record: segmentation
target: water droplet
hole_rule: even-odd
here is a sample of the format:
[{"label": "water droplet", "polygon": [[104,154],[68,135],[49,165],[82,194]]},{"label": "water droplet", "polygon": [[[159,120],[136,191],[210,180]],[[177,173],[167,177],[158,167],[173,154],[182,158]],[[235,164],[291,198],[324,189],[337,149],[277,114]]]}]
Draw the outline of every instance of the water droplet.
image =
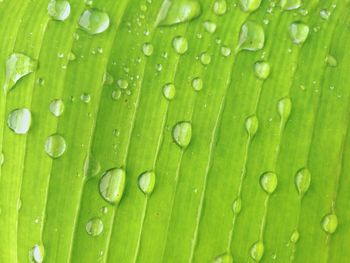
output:
[{"label": "water droplet", "polygon": [[62,115],[64,111],[64,104],[63,100],[59,99],[56,99],[51,102],[49,107],[50,111],[54,116],[58,117]]},{"label": "water droplet", "polygon": [[250,250],[250,254],[251,258],[258,262],[262,259],[264,252],[264,246],[262,242],[260,241],[256,241],[252,246]]},{"label": "water droplet", "polygon": [[154,48],[152,44],[148,42],[147,42],[143,44],[142,47],[142,51],[145,56],[151,56],[153,54]]},{"label": "water droplet", "polygon": [[213,11],[216,15],[224,15],[226,13],[227,9],[227,4],[226,0],[217,0],[214,2]]},{"label": "water droplet", "polygon": [[42,263],[44,259],[44,246],[41,244],[36,244],[30,251],[29,256],[30,262],[37,263]]},{"label": "water droplet", "polygon": [[46,140],[45,146],[45,150],[48,155],[53,158],[57,158],[61,157],[64,153],[66,149],[66,142],[64,138],[61,135],[57,134],[52,134],[54,135],[50,135]]},{"label": "water droplet", "polygon": [[102,233],[104,226],[102,220],[99,218],[91,218],[87,223],[85,228],[87,233],[91,236],[95,237],[100,235]]},{"label": "water droplet", "polygon": [[324,9],[320,10],[320,15],[322,19],[327,20],[328,20],[330,16],[330,12],[328,10]]},{"label": "water droplet", "polygon": [[200,56],[200,60],[203,65],[209,65],[211,61],[211,57],[207,52],[203,52]]},{"label": "water droplet", "polygon": [[275,173],[271,172],[267,172],[263,174],[262,175],[260,178],[260,184],[264,191],[269,194],[272,194],[275,190],[277,186],[278,182],[277,176]]},{"label": "water droplet", "polygon": [[117,80],[117,84],[119,88],[124,89],[124,90],[127,89],[129,84],[127,80],[121,79],[119,80]]},{"label": "water droplet", "polygon": [[301,22],[293,22],[289,27],[289,31],[291,39],[292,39],[293,43],[298,45],[303,44],[306,40],[308,36],[309,32],[309,26]]},{"label": "water droplet", "polygon": [[119,90],[115,90],[113,91],[112,92],[112,99],[115,100],[119,100],[120,96],[121,98],[122,92]]},{"label": "water droplet", "polygon": [[233,263],[233,259],[231,254],[225,253],[226,254],[222,254],[218,256],[214,259],[213,263]]},{"label": "water droplet", "polygon": [[107,72],[105,72],[103,79],[104,86],[105,85],[112,85],[114,81],[114,79],[112,75]]},{"label": "water droplet", "polygon": [[256,51],[261,49],[264,47],[265,39],[265,35],[264,30],[261,25],[258,24],[254,22],[249,21],[245,23],[242,26],[240,33],[239,43],[238,48],[241,50]]},{"label": "water droplet", "polygon": [[295,232],[294,230],[290,238],[290,241],[295,244],[296,243],[298,242],[300,235],[298,231],[299,230],[295,230]]},{"label": "water droplet", "polygon": [[55,20],[63,21],[67,19],[69,17],[70,13],[70,5],[68,1],[64,0],[51,0],[48,5],[48,14]]},{"label": "water droplet", "polygon": [[169,83],[165,85],[164,84],[163,90],[163,94],[166,99],[171,100],[175,97],[176,93],[176,89],[174,85],[175,84]]},{"label": "water droplet", "polygon": [[333,234],[336,230],[338,225],[338,220],[336,215],[332,213],[325,215],[324,218],[322,220],[322,227],[325,232],[329,234]]},{"label": "water droplet", "polygon": [[277,107],[278,113],[283,121],[287,121],[290,115],[292,108],[292,103],[290,98],[288,97],[284,97],[278,101],[278,103]]},{"label": "water droplet", "polygon": [[267,62],[263,61],[259,61],[255,63],[254,68],[255,74],[258,78],[262,80],[266,80],[268,77],[270,73],[270,64]]},{"label": "water droplet", "polygon": [[101,196],[108,202],[116,204],[119,203],[123,195],[124,190],[125,186],[125,179],[126,175],[124,170],[120,168],[115,168],[105,172],[102,177],[99,184],[99,188]]},{"label": "water droplet", "polygon": [[240,5],[242,10],[246,12],[252,12],[256,10],[260,7],[261,1],[262,0],[240,0]]},{"label": "water droplet", "polygon": [[144,194],[148,195],[152,193],[154,189],[155,183],[155,173],[152,171],[148,171],[141,174],[138,179],[138,185],[140,189]]},{"label": "water droplet", "polygon": [[29,109],[25,108],[20,108],[22,109],[16,109],[9,113],[7,123],[9,128],[17,134],[26,134],[28,131],[31,125],[31,113]]},{"label": "water droplet", "polygon": [[35,61],[29,57],[23,54],[17,53],[13,53],[15,54],[10,55],[6,62],[6,78],[4,86],[4,90],[5,94],[14,87],[14,86],[17,82],[19,80],[23,77],[35,71],[37,65],[36,61]]},{"label": "water droplet", "polygon": [[99,161],[91,154],[90,154],[86,156],[84,163],[83,171],[85,176],[87,177],[91,177],[96,175],[100,172],[101,168]]},{"label": "water droplet", "polygon": [[182,36],[178,36],[173,38],[172,45],[177,54],[184,54],[188,49],[188,42],[186,38]]},{"label": "water droplet", "polygon": [[325,61],[328,66],[332,67],[336,67],[337,65],[337,61],[335,57],[329,54],[326,56],[326,57]]},{"label": "water droplet", "polygon": [[184,148],[188,146],[190,143],[192,135],[192,127],[191,123],[184,121],[183,122],[179,122],[174,126],[172,134],[174,140],[179,146]]},{"label": "water droplet", "polygon": [[306,168],[301,168],[296,174],[295,179],[295,183],[297,190],[301,196],[305,194],[308,190],[311,182],[311,175],[310,171]]},{"label": "water droplet", "polygon": [[301,0],[281,0],[280,4],[282,9],[285,10],[293,10],[299,8],[301,6],[302,2]]},{"label": "water droplet", "polygon": [[256,116],[257,115],[252,115],[247,118],[245,122],[245,128],[249,136],[252,137],[255,135],[258,129],[258,120]]},{"label": "water droplet", "polygon": [[216,23],[215,23],[211,21],[207,20],[203,22],[204,29],[209,33],[213,33],[215,32],[217,27]]},{"label": "water droplet", "polygon": [[89,102],[90,104],[91,98],[90,94],[86,93],[82,93],[84,94],[81,94],[80,99],[82,102],[88,104]]},{"label": "water droplet", "polygon": [[3,153],[1,151],[0,156],[0,167],[3,165],[5,158]]},{"label": "water droplet", "polygon": [[81,28],[85,31],[90,34],[98,34],[103,32],[106,31],[109,26],[110,21],[109,18],[108,14],[102,11],[100,11],[96,9],[87,9],[89,10],[85,10],[79,19],[79,24]]},{"label": "water droplet", "polygon": [[233,203],[232,208],[234,214],[239,214],[241,210],[242,204],[241,197],[240,199],[239,197],[235,199]]},{"label": "water droplet", "polygon": [[203,80],[201,78],[197,77],[193,79],[191,85],[192,83],[192,87],[195,91],[199,91],[202,90],[203,86]]},{"label": "water droplet", "polygon": [[231,50],[230,48],[226,46],[222,46],[220,49],[222,55],[225,57],[229,56],[231,54]]},{"label": "water droplet", "polygon": [[201,7],[198,1],[192,0],[180,0],[174,1],[164,0],[158,15],[156,24],[160,26],[170,26],[185,22],[188,22],[198,17],[201,13]]}]

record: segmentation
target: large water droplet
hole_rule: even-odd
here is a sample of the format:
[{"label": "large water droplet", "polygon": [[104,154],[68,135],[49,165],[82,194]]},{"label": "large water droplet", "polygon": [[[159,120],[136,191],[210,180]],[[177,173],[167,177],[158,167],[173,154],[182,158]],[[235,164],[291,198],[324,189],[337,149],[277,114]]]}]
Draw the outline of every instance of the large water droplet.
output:
[{"label": "large water droplet", "polygon": [[322,227],[325,232],[329,234],[333,234],[336,230],[338,225],[338,220],[336,215],[332,213],[325,215],[324,218],[322,220]]},{"label": "large water droplet", "polygon": [[155,173],[152,171],[148,171],[141,174],[138,179],[138,185],[140,189],[144,194],[148,195],[152,193],[154,189],[155,183]]},{"label": "large water droplet", "polygon": [[59,99],[56,99],[51,102],[49,107],[50,111],[54,116],[58,117],[62,115],[64,111],[64,104],[63,100]]},{"label": "large water droplet", "polygon": [[17,53],[13,53],[15,54],[10,55],[6,62],[6,78],[4,86],[4,92],[6,93],[14,87],[18,80],[27,75],[35,71],[37,64],[33,59],[23,54]]},{"label": "large water droplet", "polygon": [[281,0],[280,4],[282,9],[287,10],[292,10],[296,9],[300,7],[302,3],[302,0]]},{"label": "large water droplet", "polygon": [[160,26],[169,26],[193,20],[201,14],[201,7],[198,1],[192,0],[178,0],[174,1],[164,0],[164,1],[159,12],[156,24]]},{"label": "large water droplet", "polygon": [[37,263],[42,263],[44,259],[44,246],[41,244],[37,244],[30,250],[29,257],[30,262]]},{"label": "large water droplet", "polygon": [[48,13],[53,19],[57,20],[62,21],[66,20],[69,16],[70,12],[70,5],[68,1],[64,0],[51,0],[48,5]]},{"label": "large water droplet", "polygon": [[249,21],[245,23],[244,23],[241,28],[239,41],[238,48],[241,50],[256,51],[261,49],[264,47],[265,39],[265,35],[264,30],[262,26],[254,22]]},{"label": "large water droplet", "polygon": [[262,174],[260,178],[260,184],[264,191],[269,194],[272,194],[275,190],[277,186],[278,182],[277,176],[275,173],[271,172],[267,172],[263,174]]},{"label": "large water droplet", "polygon": [[179,145],[179,146],[184,148],[188,146],[190,143],[192,135],[192,127],[191,123],[185,121],[177,123],[174,127],[172,133],[174,141]]},{"label": "large water droplet", "polygon": [[301,22],[294,22],[289,26],[289,30],[290,36],[294,44],[299,44],[297,45],[303,44],[306,40],[308,36],[309,32],[309,26]]},{"label": "large water droplet", "polygon": [[166,83],[168,84],[164,85],[163,90],[163,94],[166,99],[171,100],[175,97],[176,93],[176,89],[174,85],[175,84],[170,83]]},{"label": "large water droplet", "polygon": [[227,4],[226,0],[216,0],[214,3],[213,10],[216,15],[224,15],[226,13],[227,9]]},{"label": "large water droplet", "polygon": [[64,153],[66,149],[66,142],[64,138],[60,135],[58,134],[54,134],[50,136],[46,139],[45,148],[45,150],[48,155],[53,158],[57,158],[61,157]]},{"label": "large water droplet", "polygon": [[255,74],[258,78],[262,80],[266,80],[268,77],[270,73],[270,64],[267,62],[263,61],[259,61],[255,63],[254,68]]},{"label": "large water droplet", "polygon": [[145,56],[151,56],[153,54],[154,48],[152,44],[148,42],[147,42],[143,44],[142,47],[142,51]]},{"label": "large water droplet", "polygon": [[108,14],[102,11],[100,11],[96,9],[88,9],[90,10],[85,10],[79,19],[79,24],[83,30],[90,34],[98,34],[103,32],[106,31],[109,26],[110,21],[109,18]]},{"label": "large water droplet", "polygon": [[292,103],[290,98],[289,97],[285,97],[278,101],[278,103],[277,107],[278,113],[283,121],[287,121],[288,117],[289,118],[292,108]]},{"label": "large water droplet", "polygon": [[240,5],[242,10],[246,12],[252,12],[256,10],[260,7],[261,1],[262,0],[240,0]]},{"label": "large water droplet", "polygon": [[176,53],[180,54],[184,54],[188,49],[188,42],[186,38],[182,36],[178,36],[173,39],[172,44],[173,47],[176,52]]},{"label": "large water droplet", "polygon": [[251,258],[258,262],[262,259],[264,252],[264,246],[262,242],[261,241],[257,241],[257,242],[253,244],[250,250],[250,254]]},{"label": "large water droplet", "polygon": [[102,233],[104,226],[102,220],[99,218],[91,218],[87,223],[85,228],[87,233],[93,237],[98,236]]},{"label": "large water droplet", "polygon": [[226,254],[222,254],[218,256],[214,259],[213,263],[233,263],[233,258],[231,254],[225,253]]},{"label": "large water droplet", "polygon": [[301,168],[296,174],[295,179],[295,183],[297,190],[301,196],[305,194],[308,190],[311,182],[311,174],[307,168]]},{"label": "large water droplet", "polygon": [[16,109],[9,113],[7,123],[9,128],[17,134],[26,134],[28,131],[31,125],[31,113],[29,109],[25,108],[20,108],[22,109]]},{"label": "large water droplet", "polygon": [[91,177],[96,175],[100,172],[101,168],[99,161],[91,154],[90,154],[86,156],[84,163],[83,171],[86,177]]},{"label": "large water droplet", "polygon": [[120,168],[115,168],[105,172],[100,181],[99,186],[100,193],[103,198],[107,201],[111,203],[116,204],[120,201],[123,195],[124,190],[125,186],[125,179],[126,175],[124,170]]},{"label": "large water droplet", "polygon": [[258,120],[256,116],[257,115],[252,115],[247,118],[245,122],[245,128],[249,136],[252,137],[255,135],[258,129]]}]

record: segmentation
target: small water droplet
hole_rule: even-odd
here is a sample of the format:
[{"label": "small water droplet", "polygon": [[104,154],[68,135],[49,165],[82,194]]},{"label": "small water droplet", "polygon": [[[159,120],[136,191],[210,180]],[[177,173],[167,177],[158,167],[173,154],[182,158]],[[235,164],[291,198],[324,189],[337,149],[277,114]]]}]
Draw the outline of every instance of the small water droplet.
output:
[{"label": "small water droplet", "polygon": [[51,0],[48,5],[48,13],[54,20],[63,21],[67,19],[69,17],[71,8],[69,2],[65,0]]},{"label": "small water droplet", "polygon": [[240,5],[242,10],[246,12],[252,12],[256,10],[260,7],[261,1],[262,0],[240,0]]},{"label": "small water droplet", "polygon": [[117,90],[112,91],[112,99],[115,100],[119,100],[122,94],[122,93],[119,89]]},{"label": "small water droplet", "polygon": [[299,230],[294,230],[290,238],[290,241],[295,244],[296,243],[298,242],[300,235],[298,231]]},{"label": "small water droplet", "polygon": [[186,147],[190,144],[192,136],[192,127],[191,123],[184,121],[182,122],[178,122],[174,127],[172,133],[174,141],[181,147],[184,148]]},{"label": "small water droplet", "polygon": [[107,30],[110,22],[108,14],[102,11],[95,9],[89,9],[84,11],[79,19],[79,24],[81,28],[85,31],[90,34],[98,34],[103,32]]},{"label": "small water droplet", "polygon": [[211,21],[207,20],[203,22],[203,26],[205,30],[209,33],[211,33],[211,34],[215,32],[217,27],[216,23],[215,23]]},{"label": "small water droplet", "polygon": [[281,118],[284,122],[287,121],[290,115],[292,108],[292,102],[290,98],[288,97],[284,97],[278,101],[277,109],[279,114]]},{"label": "small water droplet", "polygon": [[299,195],[303,196],[308,190],[310,186],[311,180],[311,175],[310,171],[306,168],[302,168],[296,173],[295,178],[295,184]]},{"label": "small water droplet", "polygon": [[218,256],[214,259],[213,263],[233,263],[233,258],[231,254],[225,253],[226,254],[222,254]]},{"label": "small water droplet", "polygon": [[226,0],[217,0],[214,2],[213,11],[216,15],[224,15],[227,11],[227,4]]},{"label": "small water droplet", "polygon": [[324,9],[320,10],[320,15],[322,19],[327,20],[328,20],[330,16],[330,12],[328,10]]},{"label": "small water droplet", "polygon": [[231,54],[231,50],[230,48],[226,46],[222,46],[220,49],[222,55],[225,57],[229,56]]},{"label": "small water droplet", "polygon": [[76,58],[76,56],[71,50],[68,54],[68,60],[70,61],[74,61]]},{"label": "small water droplet", "polygon": [[117,80],[117,84],[119,88],[124,89],[124,90],[128,88],[129,84],[127,80],[122,79],[118,79],[120,80]]},{"label": "small water droplet", "polygon": [[254,69],[256,77],[262,80],[266,80],[268,77],[270,73],[270,64],[267,62],[263,61],[259,61],[254,64]]},{"label": "small water droplet", "polygon": [[262,242],[260,241],[256,241],[252,246],[250,250],[250,254],[251,258],[258,262],[262,259],[264,252],[264,246]]},{"label": "small water droplet", "polygon": [[90,103],[91,99],[91,97],[89,93],[82,93],[80,97],[80,99],[82,102],[87,104]]},{"label": "small water droplet", "polygon": [[84,163],[83,170],[84,174],[86,177],[90,177],[95,176],[100,172],[101,168],[99,161],[91,154],[90,154],[86,156]]},{"label": "small water droplet", "polygon": [[332,213],[325,215],[323,219],[322,220],[322,227],[325,232],[329,234],[333,234],[336,230],[338,226],[338,219],[336,215]]},{"label": "small water droplet", "polygon": [[42,263],[44,259],[44,246],[41,244],[37,244],[30,250],[29,254],[29,258],[30,262],[37,263]]},{"label": "small water droplet", "polygon": [[10,55],[6,62],[6,78],[4,86],[4,90],[5,94],[14,87],[15,84],[23,77],[35,71],[37,66],[37,65],[36,61],[29,57],[23,54],[17,53],[13,53],[15,54]]},{"label": "small water droplet", "polygon": [[241,198],[239,198],[239,197],[235,199],[232,206],[233,213],[237,215],[238,214],[240,213],[242,207],[242,203]]},{"label": "small water droplet", "polygon": [[240,50],[255,51],[262,49],[264,47],[265,39],[265,35],[264,30],[261,25],[258,24],[254,22],[249,21],[245,23],[242,26],[240,33],[239,42],[238,47]]},{"label": "small water droplet", "polygon": [[275,190],[277,186],[278,182],[277,176],[275,173],[271,172],[267,172],[263,174],[262,174],[260,178],[260,184],[264,191],[269,194],[272,194]]},{"label": "small water droplet", "polygon": [[29,109],[25,108],[19,108],[21,109],[16,109],[12,111],[9,113],[7,123],[9,128],[17,134],[25,134],[28,132],[31,125],[31,113]]},{"label": "small water droplet", "polygon": [[64,138],[61,135],[57,134],[52,134],[54,135],[50,135],[46,140],[45,145],[45,150],[48,155],[53,158],[57,158],[61,157],[64,153],[66,149],[66,142]]},{"label": "small water droplet", "polygon": [[152,44],[148,42],[147,42],[143,44],[142,47],[142,51],[145,56],[151,56],[153,54],[154,48]]},{"label": "small water droplet", "polygon": [[175,97],[176,93],[176,89],[174,85],[175,84],[169,83],[168,83],[164,85],[163,90],[163,94],[166,99],[171,100]]},{"label": "small water droplet", "polygon": [[157,20],[156,24],[160,26],[170,26],[185,22],[188,22],[198,17],[201,13],[201,7],[198,1],[192,0],[180,0],[174,1],[164,0],[164,1],[158,14]]},{"label": "small water droplet", "polygon": [[193,89],[196,91],[199,91],[203,89],[203,80],[199,77],[197,77],[193,79],[191,84]]},{"label": "small water droplet", "polygon": [[211,61],[211,57],[207,52],[203,52],[200,56],[200,60],[203,65],[209,65]]},{"label": "small water droplet", "polygon": [[282,9],[285,10],[292,10],[297,9],[301,6],[302,2],[302,0],[281,0],[280,4]]},{"label": "small water droplet", "polygon": [[172,45],[177,54],[184,54],[188,49],[188,42],[186,38],[182,36],[178,36],[173,38]]},{"label": "small water droplet", "polygon": [[104,86],[105,85],[112,85],[114,81],[114,79],[112,75],[107,72],[105,72],[103,79]]},{"label": "small water droplet", "polygon": [[257,115],[252,115],[247,118],[245,122],[245,128],[249,136],[252,137],[255,135],[258,129],[258,120],[256,116]]},{"label": "small water droplet", "polygon": [[336,67],[337,65],[337,61],[335,57],[329,54],[328,54],[325,59],[326,64],[331,67]]},{"label": "small water droplet", "polygon": [[124,170],[120,168],[115,168],[105,172],[102,177],[99,184],[99,188],[101,196],[108,202],[115,204],[119,203],[123,195],[124,190],[125,186],[125,179],[126,175]]},{"label": "small water droplet", "polygon": [[306,40],[309,34],[309,26],[301,22],[293,22],[289,27],[289,33],[292,40],[294,44],[300,45],[304,43]]},{"label": "small water droplet", "polygon": [[138,179],[138,185],[140,189],[144,194],[149,195],[153,192],[155,184],[155,173],[152,171],[148,171],[141,174]]},{"label": "small water droplet", "polygon": [[95,237],[100,235],[102,233],[104,226],[102,220],[99,218],[91,218],[87,223],[85,228],[87,233],[91,236]]},{"label": "small water droplet", "polygon": [[56,99],[52,101],[49,106],[50,111],[54,116],[58,117],[62,115],[64,111],[64,104],[63,100],[60,99]]}]

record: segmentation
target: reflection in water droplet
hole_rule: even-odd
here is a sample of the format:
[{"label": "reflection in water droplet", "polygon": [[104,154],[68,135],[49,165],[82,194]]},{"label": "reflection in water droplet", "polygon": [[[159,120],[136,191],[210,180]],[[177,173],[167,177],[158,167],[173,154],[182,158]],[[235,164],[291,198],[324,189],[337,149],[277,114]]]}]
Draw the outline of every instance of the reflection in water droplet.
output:
[{"label": "reflection in water droplet", "polygon": [[163,94],[166,99],[171,100],[175,97],[176,91],[176,89],[174,85],[175,84],[169,83],[165,85],[164,84],[163,90]]},{"label": "reflection in water droplet", "polygon": [[186,147],[189,145],[192,137],[192,127],[191,123],[183,121],[184,122],[179,122],[174,126],[172,134],[173,136],[174,141],[181,147],[185,148]]},{"label": "reflection in water droplet", "polygon": [[102,233],[104,226],[102,220],[99,218],[91,218],[87,223],[85,228],[87,233],[91,236],[96,237],[94,236],[98,236]]},{"label": "reflection in water droplet", "polygon": [[58,117],[62,115],[64,111],[64,104],[63,100],[59,99],[56,99],[51,102],[49,107],[50,111],[54,116]]},{"label": "reflection in water droplet", "polygon": [[45,148],[46,153],[50,156],[50,157],[55,158],[61,157],[64,153],[66,149],[66,142],[64,138],[61,135],[57,134],[53,134],[46,139]]},{"label": "reflection in water droplet", "polygon": [[264,246],[262,242],[258,241],[257,242],[253,244],[250,250],[250,254],[251,258],[258,262],[262,259],[264,252]]},{"label": "reflection in water droplet", "polygon": [[255,74],[258,78],[262,80],[266,80],[268,77],[270,73],[270,64],[267,62],[263,61],[259,61],[254,64],[254,68]]},{"label": "reflection in water droplet", "polygon": [[277,186],[278,182],[277,176],[275,173],[271,172],[267,172],[263,174],[262,175],[260,178],[260,184],[264,191],[269,194],[272,194],[275,190]]},{"label": "reflection in water droplet", "polygon": [[85,31],[90,34],[98,34],[103,32],[107,30],[110,22],[108,14],[102,11],[100,11],[96,9],[89,9],[84,11],[79,19],[79,24],[81,28]]},{"label": "reflection in water droplet", "polygon": [[302,196],[308,191],[311,181],[311,174],[307,168],[303,168],[299,170],[295,176],[295,183],[298,193]]},{"label": "reflection in water droplet", "polygon": [[193,79],[191,84],[193,89],[196,91],[198,91],[202,90],[203,86],[203,82],[201,78],[197,77]]},{"label": "reflection in water droplet", "polygon": [[178,36],[173,38],[172,45],[177,54],[184,54],[188,49],[188,42],[186,38],[182,36]]},{"label": "reflection in water droplet", "polygon": [[338,226],[338,220],[336,215],[332,213],[325,215],[324,218],[322,220],[322,227],[325,232],[329,234],[333,234],[336,230]]},{"label": "reflection in water droplet", "polygon": [[289,27],[289,33],[293,43],[298,45],[303,44],[306,40],[309,34],[309,26],[301,22],[293,22]]},{"label": "reflection in water droplet", "polygon": [[231,254],[225,253],[226,254],[222,254],[218,256],[214,259],[213,263],[233,263],[233,259]]},{"label": "reflection in water droplet", "polygon": [[257,115],[252,115],[247,118],[245,122],[245,128],[249,136],[252,137],[255,135],[258,129],[258,120],[256,116]]},{"label": "reflection in water droplet", "polygon": [[138,185],[140,189],[144,194],[148,195],[152,193],[154,189],[155,183],[155,173],[152,171],[148,171],[141,174],[138,179]]},{"label": "reflection in water droplet", "polygon": [[262,0],[240,0],[240,5],[242,10],[246,12],[252,12],[256,10],[260,7],[261,1]]},{"label": "reflection in water droplet", "polygon": [[214,2],[213,11],[216,15],[224,15],[226,13],[227,9],[227,4],[226,0],[217,0]]},{"label": "reflection in water droplet", "polygon": [[265,39],[265,35],[264,30],[261,25],[257,24],[257,23],[249,21],[247,21],[247,22],[243,24],[240,33],[238,48],[241,50],[256,51],[261,49],[264,47]]},{"label": "reflection in water droplet", "polygon": [[105,172],[102,177],[99,184],[99,188],[101,196],[107,201],[111,203],[116,204],[120,201],[123,195],[124,190],[125,186],[125,179],[126,175],[124,170],[120,168],[115,168]]},{"label": "reflection in water droplet", "polygon": [[299,8],[301,6],[302,0],[281,0],[280,4],[283,10],[293,10]]},{"label": "reflection in water droplet", "polygon": [[152,44],[148,42],[147,42],[143,44],[142,47],[142,51],[145,56],[151,56],[153,54],[154,48]]},{"label": "reflection in water droplet", "polygon": [[30,250],[29,254],[29,258],[30,262],[37,263],[42,263],[44,259],[44,254],[45,254],[44,250],[44,246],[41,244],[37,244]]},{"label": "reflection in water droplet", "polygon": [[26,108],[22,108],[20,109],[16,109],[9,113],[7,123],[9,128],[17,134],[25,134],[28,132],[31,125],[31,112]]},{"label": "reflection in water droplet", "polygon": [[70,5],[68,1],[64,0],[51,0],[48,5],[48,14],[55,20],[63,21],[67,19],[69,17],[70,13]]}]

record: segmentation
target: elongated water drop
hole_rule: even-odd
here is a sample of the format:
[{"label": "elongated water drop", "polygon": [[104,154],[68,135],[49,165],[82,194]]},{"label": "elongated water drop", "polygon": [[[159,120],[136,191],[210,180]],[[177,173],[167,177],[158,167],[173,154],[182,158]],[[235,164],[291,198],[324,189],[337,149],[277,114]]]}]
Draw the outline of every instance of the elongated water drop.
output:
[{"label": "elongated water drop", "polygon": [[237,197],[234,201],[232,205],[232,209],[234,214],[236,214],[236,215],[240,213],[242,207],[242,203],[241,198]]},{"label": "elongated water drop", "polygon": [[289,33],[293,43],[299,45],[303,44],[306,40],[309,34],[309,26],[301,22],[293,22],[289,27]]},{"label": "elongated water drop", "polygon": [[258,262],[262,259],[264,252],[264,244],[260,241],[256,241],[252,246],[250,250],[250,254],[251,258]]},{"label": "elongated water drop", "polygon": [[4,90],[5,94],[14,87],[15,84],[23,77],[35,71],[37,67],[37,65],[36,61],[31,58],[30,57],[20,53],[15,53],[11,55],[10,56],[6,62],[6,77],[4,86]]},{"label": "elongated water drop", "polygon": [[106,171],[102,177],[99,184],[99,188],[101,196],[108,202],[115,204],[117,204],[121,199],[122,198],[125,186],[125,179],[126,175],[124,170],[120,168],[113,168],[113,169]]},{"label": "elongated water drop", "polygon": [[138,185],[140,189],[144,194],[149,195],[153,192],[155,184],[155,173],[152,171],[148,171],[141,174],[138,179]]},{"label": "elongated water drop", "polygon": [[96,175],[100,172],[101,168],[100,163],[92,154],[88,154],[85,159],[83,169],[84,175],[87,177],[91,177]]},{"label": "elongated water drop", "polygon": [[164,97],[168,100],[170,100],[174,99],[174,98],[176,94],[176,89],[174,85],[175,84],[170,83],[166,83],[168,84],[164,85],[163,89],[163,93]]},{"label": "elongated water drop", "polygon": [[185,22],[189,22],[197,17],[201,14],[201,7],[198,1],[194,0],[178,0],[174,1],[164,0],[164,1],[158,14],[157,20],[156,24],[160,26],[170,26]]},{"label": "elongated water drop", "polygon": [[296,173],[295,178],[295,184],[299,195],[303,196],[308,190],[310,186],[311,180],[311,174],[307,168],[302,168]]},{"label": "elongated water drop", "polygon": [[203,89],[203,80],[199,77],[197,77],[193,79],[191,83],[192,87],[195,91],[199,91]]},{"label": "elongated water drop", "polygon": [[213,263],[233,263],[233,258],[231,254],[225,253],[226,254],[222,254],[218,256],[214,259]]},{"label": "elongated water drop", "polygon": [[293,243],[297,243],[299,239],[300,235],[298,231],[299,230],[295,230],[294,232],[293,230],[292,236],[291,234],[290,241]]},{"label": "elongated water drop", "polygon": [[102,220],[99,218],[91,218],[87,223],[85,228],[87,233],[91,236],[96,237],[94,236],[98,236],[102,233],[104,226]]},{"label": "elongated water drop", "polygon": [[44,250],[44,246],[41,244],[37,244],[30,250],[29,257],[30,262],[37,263],[42,263],[44,259],[44,254],[45,254]]},{"label": "elongated water drop", "polygon": [[287,121],[290,115],[292,108],[292,103],[290,98],[288,97],[284,97],[278,101],[277,108],[278,113],[280,116],[282,121]]},{"label": "elongated water drop", "polygon": [[258,78],[262,80],[266,80],[268,77],[270,73],[270,64],[267,62],[263,61],[259,61],[255,63],[254,68],[255,74],[257,77]]},{"label": "elongated water drop", "polygon": [[174,126],[172,134],[174,140],[179,146],[184,148],[188,146],[190,143],[192,135],[192,127],[191,123],[184,121],[183,122],[179,122]]},{"label": "elongated water drop", "polygon": [[102,11],[95,9],[88,9],[83,12],[79,19],[79,24],[82,29],[88,33],[93,35],[94,34],[98,34],[103,32],[107,30],[109,26],[110,20],[108,14]]},{"label": "elongated water drop", "polygon": [[173,38],[172,45],[176,53],[180,54],[184,54],[188,49],[188,42],[186,38],[182,36],[177,36]]},{"label": "elongated water drop", "polygon": [[147,42],[143,44],[142,47],[142,51],[145,56],[151,56],[153,54],[154,48],[152,44],[148,42]]},{"label": "elongated water drop", "polygon": [[300,7],[302,3],[302,0],[281,0],[280,4],[282,9],[285,10],[292,10],[296,9]]},{"label": "elongated water drop", "polygon": [[252,12],[256,10],[260,7],[261,1],[262,0],[240,0],[240,5],[242,10],[246,12]]},{"label": "elongated water drop", "polygon": [[260,184],[262,188],[266,193],[271,194],[274,192],[277,186],[278,182],[277,176],[275,173],[271,172],[267,172],[263,174],[262,174],[260,178]]},{"label": "elongated water drop", "polygon": [[63,21],[65,20],[69,17],[71,8],[69,2],[65,0],[51,0],[48,5],[48,14],[55,20]]},{"label": "elongated water drop", "polygon": [[238,48],[241,50],[256,51],[261,49],[264,47],[265,39],[265,35],[264,30],[262,26],[254,22],[249,21],[245,23],[242,26],[240,33]]},{"label": "elongated water drop", "polygon": [[325,215],[323,219],[322,220],[322,227],[325,232],[329,234],[333,234],[336,230],[338,226],[338,219],[336,215],[332,213]]},{"label": "elongated water drop", "polygon": [[5,158],[3,153],[1,151],[0,156],[0,167],[3,165]]},{"label": "elongated water drop", "polygon": [[258,120],[256,116],[257,115],[252,115],[247,118],[245,122],[245,128],[249,136],[252,137],[255,135],[258,129]]},{"label": "elongated water drop", "polygon": [[58,117],[62,115],[64,111],[64,104],[63,100],[59,99],[56,99],[51,102],[49,107],[50,111],[54,116]]},{"label": "elongated water drop", "polygon": [[57,158],[61,157],[64,153],[66,149],[66,142],[64,138],[61,135],[57,134],[52,134],[54,135],[50,135],[46,140],[45,146],[45,150],[48,155],[53,158]]},{"label": "elongated water drop", "polygon": [[226,13],[227,9],[227,4],[226,0],[216,0],[214,3],[213,10],[215,14],[221,16],[219,15],[224,15]]},{"label": "elongated water drop", "polygon": [[7,121],[8,127],[17,134],[25,134],[28,132],[31,125],[31,113],[29,109],[25,108],[20,108],[22,109],[16,109],[9,113]]}]

